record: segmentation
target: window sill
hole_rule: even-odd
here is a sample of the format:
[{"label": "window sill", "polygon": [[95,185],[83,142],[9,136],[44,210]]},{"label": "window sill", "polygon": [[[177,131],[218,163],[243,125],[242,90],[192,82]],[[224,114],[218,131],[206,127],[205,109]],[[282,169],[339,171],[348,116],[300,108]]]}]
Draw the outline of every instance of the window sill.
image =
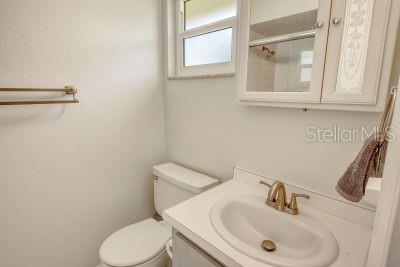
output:
[{"label": "window sill", "polygon": [[176,76],[166,76],[167,80],[173,80],[190,79],[208,78],[229,77],[233,77],[236,76],[236,73],[227,73],[223,74],[214,74],[198,75],[194,75]]}]

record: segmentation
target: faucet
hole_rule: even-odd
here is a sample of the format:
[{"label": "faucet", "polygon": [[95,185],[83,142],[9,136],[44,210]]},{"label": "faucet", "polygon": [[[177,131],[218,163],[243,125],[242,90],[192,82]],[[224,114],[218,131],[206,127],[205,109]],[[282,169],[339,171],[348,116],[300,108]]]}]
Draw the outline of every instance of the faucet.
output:
[{"label": "faucet", "polygon": [[284,183],[277,181],[270,185],[263,181],[259,183],[269,187],[268,198],[267,196],[266,205],[274,208],[279,211],[288,213],[294,215],[298,215],[299,213],[297,202],[297,197],[302,197],[308,199],[310,198],[310,196],[303,194],[292,193],[290,202],[287,203],[286,191]]}]

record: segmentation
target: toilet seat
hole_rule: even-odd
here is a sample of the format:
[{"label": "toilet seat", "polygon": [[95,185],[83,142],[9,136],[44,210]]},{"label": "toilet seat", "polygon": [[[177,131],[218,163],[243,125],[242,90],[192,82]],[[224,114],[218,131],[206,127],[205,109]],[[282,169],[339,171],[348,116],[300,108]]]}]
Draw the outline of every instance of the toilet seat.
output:
[{"label": "toilet seat", "polygon": [[118,267],[135,266],[150,260],[165,250],[165,244],[171,237],[171,232],[165,226],[151,218],[129,226],[128,226],[117,231],[104,241],[100,249],[100,257],[103,263],[109,266]]}]

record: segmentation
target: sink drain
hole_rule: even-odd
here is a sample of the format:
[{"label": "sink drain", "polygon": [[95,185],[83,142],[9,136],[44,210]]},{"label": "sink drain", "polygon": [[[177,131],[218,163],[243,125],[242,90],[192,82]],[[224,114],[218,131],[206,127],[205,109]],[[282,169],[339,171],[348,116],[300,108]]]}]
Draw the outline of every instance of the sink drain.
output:
[{"label": "sink drain", "polygon": [[270,252],[274,251],[276,248],[276,247],[275,243],[271,240],[264,240],[261,245],[262,248],[267,251]]}]

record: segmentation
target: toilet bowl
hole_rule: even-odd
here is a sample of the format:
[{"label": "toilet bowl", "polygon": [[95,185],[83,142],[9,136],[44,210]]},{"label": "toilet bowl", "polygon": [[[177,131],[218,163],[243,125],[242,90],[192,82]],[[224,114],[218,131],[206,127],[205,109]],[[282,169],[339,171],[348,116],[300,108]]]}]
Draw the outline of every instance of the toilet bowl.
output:
[{"label": "toilet bowl", "polygon": [[[172,233],[172,229],[166,222],[162,221],[159,222],[151,218],[139,222],[118,230],[105,240],[101,246],[99,254],[101,262],[97,267],[164,267],[168,265],[169,257],[166,248],[166,243],[171,239]],[[187,169],[172,163],[168,163],[159,165],[153,167],[154,181],[154,200],[156,209],[158,214],[162,215],[163,211],[217,185],[219,180],[210,177]]]},{"label": "toilet bowl", "polygon": [[164,267],[169,258],[166,251],[165,244],[171,237],[171,230],[162,222],[158,222],[153,219],[148,219],[128,226],[117,231],[105,240],[100,249],[100,258],[102,263],[101,267],[115,267],[119,266],[124,267],[131,267],[136,266],[145,267]]}]

